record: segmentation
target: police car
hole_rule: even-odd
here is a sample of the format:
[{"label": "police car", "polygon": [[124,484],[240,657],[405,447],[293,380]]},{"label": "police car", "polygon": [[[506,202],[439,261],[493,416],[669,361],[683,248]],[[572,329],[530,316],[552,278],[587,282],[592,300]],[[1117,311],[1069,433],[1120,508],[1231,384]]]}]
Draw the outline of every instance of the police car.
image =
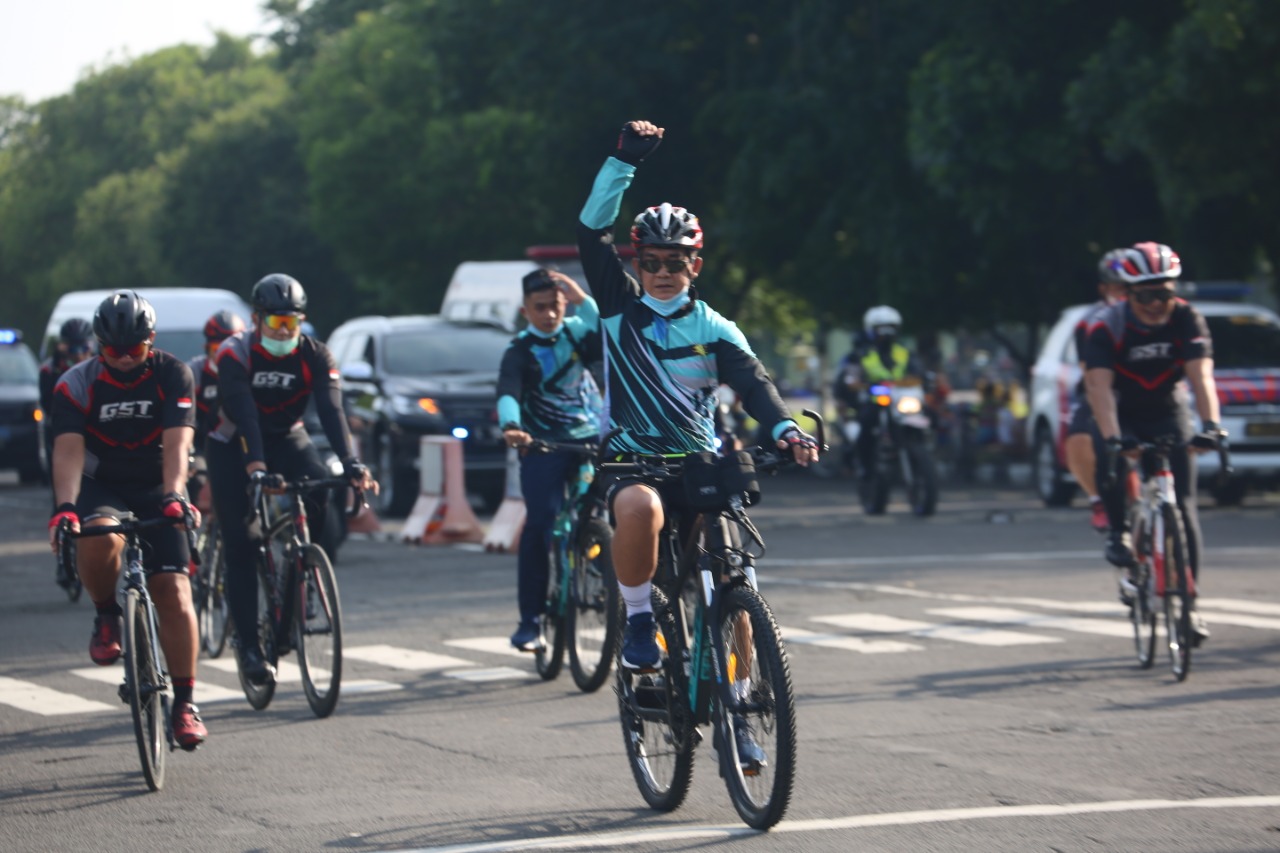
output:
[{"label": "police car", "polygon": [[39,406],[39,365],[31,351],[22,341],[21,333],[17,330],[0,328],[0,469],[15,469],[22,483],[40,482],[43,475],[40,459],[38,430],[44,415]]},{"label": "police car", "polygon": [[[1198,455],[1200,489],[1209,491],[1220,504],[1239,504],[1250,486],[1273,486],[1280,482],[1280,317],[1264,307],[1244,303],[1195,300],[1192,304],[1206,319],[1213,339],[1215,379],[1221,408],[1221,426],[1228,431],[1234,475],[1220,479],[1218,454]],[[1068,506],[1078,489],[1066,468],[1064,445],[1074,390],[1080,377],[1079,360],[1072,331],[1091,306],[1079,305],[1065,309],[1046,339],[1033,370],[1031,408],[1027,425],[1032,439],[1032,483],[1040,498],[1049,506]]]}]

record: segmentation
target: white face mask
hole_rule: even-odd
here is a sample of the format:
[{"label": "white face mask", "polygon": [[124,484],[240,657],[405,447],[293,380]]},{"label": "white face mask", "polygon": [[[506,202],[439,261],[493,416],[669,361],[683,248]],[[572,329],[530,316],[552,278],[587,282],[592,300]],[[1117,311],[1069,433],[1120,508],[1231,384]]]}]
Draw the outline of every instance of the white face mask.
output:
[{"label": "white face mask", "polygon": [[260,342],[265,350],[272,355],[278,357],[288,356],[299,346],[301,335],[296,335],[286,340],[278,340],[262,335],[260,338]]}]

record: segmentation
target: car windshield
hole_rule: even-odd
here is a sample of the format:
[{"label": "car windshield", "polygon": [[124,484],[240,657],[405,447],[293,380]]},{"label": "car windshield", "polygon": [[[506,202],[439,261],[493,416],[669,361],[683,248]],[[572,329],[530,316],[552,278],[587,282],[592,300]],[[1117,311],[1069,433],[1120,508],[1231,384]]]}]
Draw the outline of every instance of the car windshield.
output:
[{"label": "car windshield", "polygon": [[157,329],[154,347],[169,353],[182,361],[187,362],[204,352],[204,339],[202,330],[169,330]]},{"label": "car windshield", "polygon": [[437,326],[419,331],[396,333],[388,336],[385,342],[385,372],[392,375],[417,376],[470,372],[497,373],[510,337],[499,330],[480,327],[458,327]]},{"label": "car windshield", "polygon": [[1214,367],[1227,369],[1274,368],[1280,367],[1280,325],[1268,315],[1242,314],[1206,317],[1213,342]]},{"label": "car windshield", "polygon": [[33,385],[38,384],[38,365],[28,349],[21,345],[0,346],[0,384],[7,385]]}]

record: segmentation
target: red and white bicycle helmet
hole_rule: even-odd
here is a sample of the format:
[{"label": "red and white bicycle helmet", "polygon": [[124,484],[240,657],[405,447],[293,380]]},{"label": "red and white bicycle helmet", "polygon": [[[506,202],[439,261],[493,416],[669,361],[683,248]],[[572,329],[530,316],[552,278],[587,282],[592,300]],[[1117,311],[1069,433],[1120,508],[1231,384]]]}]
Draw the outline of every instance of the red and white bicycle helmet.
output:
[{"label": "red and white bicycle helmet", "polygon": [[1131,285],[1164,281],[1179,278],[1182,270],[1180,258],[1169,246],[1152,242],[1142,242],[1122,251],[1122,256],[1112,265],[1115,273],[1123,283]]},{"label": "red and white bicycle helmet", "polygon": [[663,248],[681,248],[697,250],[703,248],[703,233],[697,217],[685,208],[665,203],[648,208],[635,218],[631,233],[631,243],[638,249],[643,246]]}]

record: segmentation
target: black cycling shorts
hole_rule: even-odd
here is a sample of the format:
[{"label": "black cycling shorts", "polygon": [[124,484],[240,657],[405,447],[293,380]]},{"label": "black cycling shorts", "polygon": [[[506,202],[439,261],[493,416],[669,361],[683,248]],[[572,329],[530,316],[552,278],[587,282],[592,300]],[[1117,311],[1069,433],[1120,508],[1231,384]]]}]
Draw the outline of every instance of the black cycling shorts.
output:
[{"label": "black cycling shorts", "polygon": [[1069,417],[1069,425],[1066,433],[1068,437],[1081,434],[1091,434],[1093,422],[1093,416],[1088,400],[1082,397],[1072,408]]},{"label": "black cycling shorts", "polygon": [[[161,503],[165,494],[163,486],[142,486],[130,484],[107,484],[86,476],[82,478],[76,509],[83,526],[86,522],[100,518],[119,519],[122,514],[131,513],[139,520],[155,519],[161,515]],[[180,524],[147,529],[139,532],[142,549],[144,569],[148,575],[167,572],[187,574],[190,561],[190,554],[186,532]]]}]

